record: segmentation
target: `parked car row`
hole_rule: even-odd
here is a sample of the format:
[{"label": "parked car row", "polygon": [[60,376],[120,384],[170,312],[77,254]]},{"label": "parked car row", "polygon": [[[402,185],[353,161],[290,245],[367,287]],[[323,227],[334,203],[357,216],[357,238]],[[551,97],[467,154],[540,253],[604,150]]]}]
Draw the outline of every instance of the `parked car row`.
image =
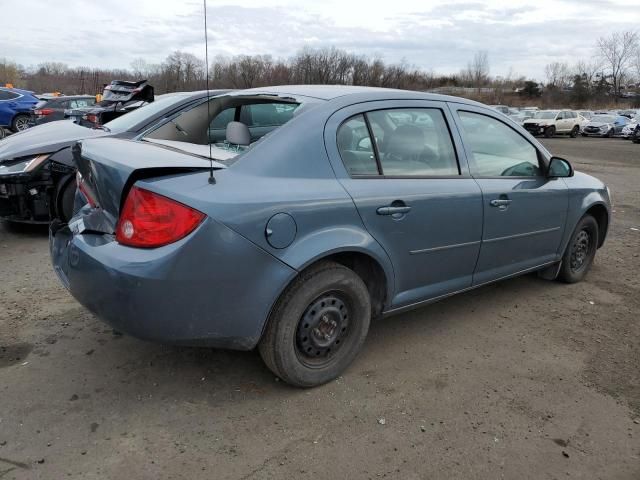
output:
[{"label": "parked car row", "polygon": [[[159,96],[156,101],[104,124],[99,128],[88,128],[70,121],[53,121],[14,135],[0,142],[0,217],[8,220],[31,223],[49,223],[51,216],[67,220],[71,218],[76,187],[75,175],[76,171],[70,147],[79,140],[109,136],[126,139],[133,138],[167,116],[183,110],[206,97],[206,91],[167,94]],[[222,91],[214,91],[215,95]]]},{"label": "parked car row", "polygon": [[567,160],[555,157],[526,130],[485,105],[452,97],[396,90],[329,86],[289,86],[168,95],[95,129],[65,121],[48,122],[0,142],[0,215],[13,220],[40,221],[51,215],[50,246],[53,267],[61,282],[83,306],[119,331],[155,341],[259,351],[269,369],[294,386],[311,387],[340,376],[361,350],[372,318],[397,313],[498,280],[536,271],[544,278],[573,283],[584,278],[606,237],[611,213],[610,190],[599,180],[575,171]]},{"label": "parked car row", "polygon": [[53,121],[70,118],[77,123],[91,127],[98,127],[122,115],[154,101],[154,88],[145,80],[134,82],[116,80],[105,86],[99,103],[93,95],[81,95],[67,96],[56,93],[37,95],[30,91],[6,87],[0,87],[0,139],[7,135],[5,129],[11,132],[18,132],[34,126]]},{"label": "parked car row", "polygon": [[564,134],[574,137],[581,135],[585,137],[593,136],[600,137],[619,137],[627,139],[632,139],[634,133],[640,117],[640,110],[597,111],[549,110],[538,110],[526,109],[520,110],[501,105],[494,105],[493,108],[507,115],[514,121],[520,124],[533,135],[538,136],[552,137],[559,134]]}]

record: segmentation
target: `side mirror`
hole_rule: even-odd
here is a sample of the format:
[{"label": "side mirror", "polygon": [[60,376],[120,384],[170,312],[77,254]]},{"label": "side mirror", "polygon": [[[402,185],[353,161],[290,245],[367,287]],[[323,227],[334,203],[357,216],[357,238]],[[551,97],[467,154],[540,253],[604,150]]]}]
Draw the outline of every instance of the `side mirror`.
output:
[{"label": "side mirror", "polygon": [[547,175],[547,177],[552,178],[563,178],[572,177],[574,174],[574,170],[570,163],[566,160],[562,158],[558,157],[552,157],[549,164]]}]

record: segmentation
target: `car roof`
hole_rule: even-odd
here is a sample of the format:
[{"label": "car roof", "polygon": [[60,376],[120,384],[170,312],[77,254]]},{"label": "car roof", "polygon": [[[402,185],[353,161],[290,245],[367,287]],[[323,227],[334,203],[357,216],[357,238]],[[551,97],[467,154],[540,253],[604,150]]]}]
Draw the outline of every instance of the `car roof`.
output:
[{"label": "car roof", "polygon": [[0,87],[0,90],[18,93],[24,95],[33,95],[34,92],[22,89],[14,88]]},{"label": "car roof", "polygon": [[367,101],[393,99],[406,99],[463,103],[487,108],[485,104],[459,97],[417,91],[375,87],[336,85],[283,85],[281,86],[263,87],[234,91],[232,95],[256,95],[299,96],[329,101],[340,98],[352,97],[360,101]]}]

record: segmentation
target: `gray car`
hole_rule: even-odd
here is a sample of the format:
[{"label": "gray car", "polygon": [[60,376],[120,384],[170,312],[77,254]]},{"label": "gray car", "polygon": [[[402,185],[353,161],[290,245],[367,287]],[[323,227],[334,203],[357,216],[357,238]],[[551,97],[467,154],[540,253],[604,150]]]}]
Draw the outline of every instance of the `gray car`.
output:
[{"label": "gray car", "polygon": [[50,122],[65,119],[65,110],[70,109],[82,108],[91,106],[95,104],[96,100],[95,96],[83,95],[75,96],[58,96],[47,98],[42,98],[33,108],[31,121],[32,125],[39,125]]},{"label": "gray car", "polygon": [[394,314],[496,281],[535,271],[545,278],[573,282],[583,280],[606,236],[611,214],[609,190],[600,180],[574,171],[566,160],[553,156],[521,127],[488,106],[459,98],[414,92],[360,87],[292,86],[239,91],[201,103],[132,141],[101,139],[84,141],[73,151],[81,174],[79,186],[87,203],[69,223],[54,222],[51,227],[51,256],[57,276],[79,302],[115,328],[138,337],[163,342],[249,350],[257,347],[270,370],[291,384],[308,388],[338,377],[354,359],[366,338],[371,318]]},{"label": "gray car", "polygon": [[[73,201],[76,189],[75,177],[76,171],[70,148],[76,141],[89,138],[110,137],[127,139],[134,138],[155,124],[207,97],[207,91],[193,92],[180,92],[158,96],[156,101],[113,120],[100,128],[89,128],[78,125],[66,119],[36,126],[0,141],[0,219],[16,222],[31,223],[49,223],[51,214],[68,220],[73,213]],[[227,92],[226,90],[216,90],[208,93],[214,95]]]}]

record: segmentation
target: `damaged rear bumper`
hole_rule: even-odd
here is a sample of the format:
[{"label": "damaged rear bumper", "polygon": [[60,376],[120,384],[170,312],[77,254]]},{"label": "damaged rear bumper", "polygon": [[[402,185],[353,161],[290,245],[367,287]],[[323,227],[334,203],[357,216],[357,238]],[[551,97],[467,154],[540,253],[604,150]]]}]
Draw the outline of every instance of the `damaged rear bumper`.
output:
[{"label": "damaged rear bumper", "polygon": [[174,244],[154,249],[138,249],[118,244],[112,235],[87,232],[73,233],[71,229],[78,224],[71,221],[72,227],[55,222],[50,227],[50,249],[53,266],[62,283],[82,305],[114,328],[139,338],[165,343],[208,346],[246,350],[253,348],[258,342],[271,308],[283,288],[297,272],[249,241],[218,222],[208,219],[191,234]]}]

